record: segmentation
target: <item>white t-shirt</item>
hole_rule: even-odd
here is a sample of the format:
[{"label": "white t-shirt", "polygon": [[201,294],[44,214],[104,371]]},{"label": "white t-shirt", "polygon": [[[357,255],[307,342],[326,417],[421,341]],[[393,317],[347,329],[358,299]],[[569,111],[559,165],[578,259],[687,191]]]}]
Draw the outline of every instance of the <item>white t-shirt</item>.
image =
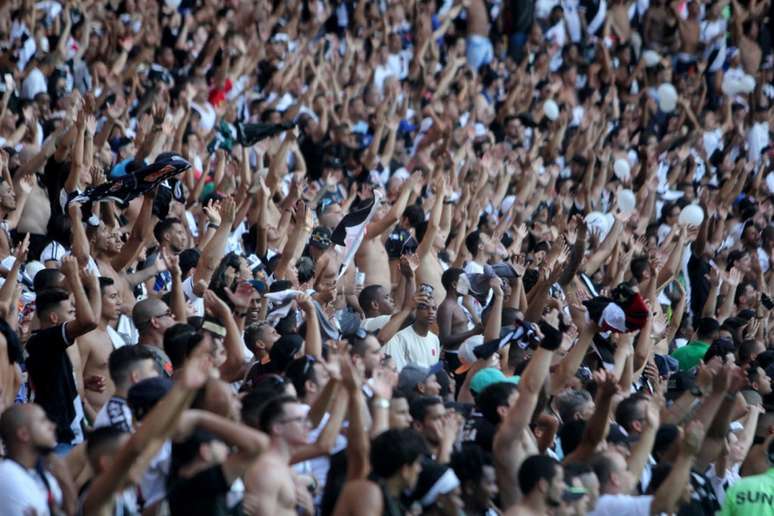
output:
[{"label": "white t-shirt", "polygon": [[594,510],[588,513],[588,516],[650,516],[651,512],[650,510],[653,497],[648,496],[611,495],[605,494],[600,497]]},{"label": "white t-shirt", "polygon": [[94,424],[94,429],[105,427],[114,427],[129,432],[133,431],[133,416],[126,400],[120,397],[114,396],[105,403],[96,416]]},{"label": "white t-shirt", "polygon": [[391,317],[390,315],[382,315],[371,318],[368,318],[363,321],[362,326],[363,329],[368,332],[373,332],[380,331],[389,321]]},{"label": "white t-shirt", "polygon": [[390,355],[395,361],[398,373],[409,363],[426,367],[430,367],[438,362],[440,357],[440,342],[438,336],[429,331],[426,336],[421,336],[416,333],[412,325],[402,330],[393,336],[387,343],[384,348],[384,353]]},{"label": "white t-shirt", "polygon": [[0,512],[5,516],[25,516],[29,514],[50,515],[48,500],[49,496],[49,488],[56,506],[61,506],[62,500],[62,492],[55,478],[45,471],[46,483],[35,470],[28,470],[15,461],[8,459],[0,460]]}]

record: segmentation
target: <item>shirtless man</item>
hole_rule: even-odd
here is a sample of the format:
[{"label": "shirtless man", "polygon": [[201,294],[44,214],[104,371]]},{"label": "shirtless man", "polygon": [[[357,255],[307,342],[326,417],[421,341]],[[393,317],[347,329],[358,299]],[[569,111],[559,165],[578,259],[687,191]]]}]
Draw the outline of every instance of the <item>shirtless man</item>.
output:
[{"label": "shirtless man", "polygon": [[490,63],[494,57],[492,44],[489,38],[490,26],[485,0],[466,0],[463,4],[467,9],[467,58],[469,66],[476,71],[483,65]]},{"label": "shirtless man", "polygon": [[388,257],[382,236],[396,224],[406,209],[407,204],[416,184],[420,178],[420,174],[414,174],[403,184],[402,189],[397,199],[386,214],[367,225],[365,237],[355,257],[355,262],[360,271],[365,273],[365,285],[380,285],[389,291],[392,285],[390,266]]},{"label": "shirtless man", "polygon": [[620,43],[625,43],[629,42],[631,35],[631,26],[629,18],[629,4],[624,0],[614,0],[610,6],[608,13],[610,17],[610,22],[612,30]]},{"label": "shirtless man", "polygon": [[305,408],[297,399],[290,396],[280,396],[268,402],[263,409],[258,422],[260,429],[270,436],[270,444],[267,450],[247,471],[244,478],[246,497],[255,509],[252,514],[256,516],[294,516],[296,512],[296,485],[294,474],[289,465],[294,448],[305,446],[308,442],[309,422]]},{"label": "shirtless man", "polygon": [[151,225],[153,194],[144,196],[141,212],[133,228],[128,241],[122,245],[119,230],[101,223],[96,226],[89,225],[88,232],[84,228],[80,204],[70,203],[68,211],[72,224],[72,252],[83,266],[87,264],[99,270],[100,275],[112,279],[119,292],[121,300],[122,314],[130,315],[136,300],[131,289],[138,284],[155,275],[163,265],[163,260],[158,260],[155,266],[147,268],[130,275],[124,273],[125,268],[136,259],[143,244],[145,233]]},{"label": "shirtless man", "polygon": [[44,160],[37,169],[33,168],[35,159],[44,152],[47,154],[45,146],[36,156],[34,147],[26,147],[19,153],[19,159],[23,165],[17,170],[14,176],[14,183],[19,184],[28,176],[33,178],[31,191],[16,228],[17,236],[27,233],[31,235],[31,256],[37,258],[38,254],[43,248],[49,220],[51,216],[51,207],[48,195],[37,174],[42,175]]},{"label": "shirtless man", "polygon": [[687,4],[688,17],[685,20],[678,14],[679,4],[672,4],[672,8],[675,12],[679,26],[680,42],[680,53],[677,58],[683,61],[695,61],[699,49],[700,37],[700,23],[699,21],[700,9],[698,1],[692,1]]},{"label": "shirtless man", "polygon": [[10,235],[10,231],[16,228],[23,212],[26,201],[32,190],[33,179],[29,176],[15,186],[11,181],[10,174],[8,168],[7,156],[4,152],[0,151],[0,196],[0,257],[10,256],[13,245]]},{"label": "shirtless man", "polygon": [[740,57],[742,65],[746,73],[755,75],[759,71],[762,58],[762,52],[760,47],[757,42],[759,31],[759,24],[754,18],[753,14],[746,11],[737,1],[733,1],[733,6],[734,14],[732,19],[733,23],[733,34],[740,52]]},{"label": "shirtless man", "polygon": [[446,292],[446,296],[443,302],[439,305],[438,314],[439,336],[442,348],[446,351],[455,350],[469,337],[481,334],[481,326],[473,324],[463,308],[458,302],[459,296],[466,296],[469,291],[469,282],[463,270],[458,268],[450,268],[442,276],[442,282]]},{"label": "shirtless man", "polygon": [[443,204],[448,188],[445,177],[435,183],[435,197],[431,214],[426,230],[417,249],[416,255],[419,259],[419,266],[416,272],[416,279],[418,284],[426,283],[432,286],[434,299],[437,304],[441,304],[445,297],[446,293],[441,281],[443,269],[437,255],[436,244],[440,231],[440,223],[443,210]]},{"label": "shirtless man", "polygon": [[120,297],[112,279],[102,276],[99,281],[102,303],[102,310],[99,324],[96,329],[79,338],[77,342],[80,354],[85,387],[85,398],[97,413],[114,393],[115,387],[108,373],[108,359],[113,350],[125,344],[122,339],[112,327],[117,321],[120,314]]}]

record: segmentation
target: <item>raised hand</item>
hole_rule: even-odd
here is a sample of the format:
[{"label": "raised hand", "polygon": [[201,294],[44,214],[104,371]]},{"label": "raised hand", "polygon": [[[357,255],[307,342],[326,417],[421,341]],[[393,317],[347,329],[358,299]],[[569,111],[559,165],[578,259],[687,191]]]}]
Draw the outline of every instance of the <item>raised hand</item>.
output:
[{"label": "raised hand", "polygon": [[22,241],[17,247],[14,254],[15,259],[17,260],[19,264],[24,264],[26,261],[29,247],[30,235],[31,234],[27,233]]},{"label": "raised hand", "polygon": [[701,448],[705,433],[704,424],[699,420],[692,420],[685,428],[682,444],[682,449],[684,453],[694,456],[698,454]]},{"label": "raised hand", "polygon": [[253,287],[248,282],[242,282],[237,285],[236,291],[232,291],[229,287],[224,288],[224,292],[236,309],[240,311],[244,311],[248,309],[253,298],[257,293]]},{"label": "raised hand", "polygon": [[398,377],[397,372],[381,366],[374,370],[372,378],[369,384],[376,397],[379,397],[383,399],[391,399],[394,387],[397,385]]},{"label": "raised hand", "polygon": [[204,293],[203,297],[204,301],[205,309],[210,312],[215,316],[219,318],[230,313],[231,311],[227,304],[212,291],[208,289]]}]

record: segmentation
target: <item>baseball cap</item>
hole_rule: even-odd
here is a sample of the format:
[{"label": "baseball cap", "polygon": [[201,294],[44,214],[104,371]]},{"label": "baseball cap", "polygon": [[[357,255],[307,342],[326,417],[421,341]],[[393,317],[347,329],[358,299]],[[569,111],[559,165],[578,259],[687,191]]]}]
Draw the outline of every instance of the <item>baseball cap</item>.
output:
[{"label": "baseball cap", "polygon": [[416,364],[407,364],[401,371],[398,378],[398,390],[407,394],[416,389],[417,385],[423,383],[432,375],[436,374],[442,370],[442,364],[438,362],[431,367],[427,367]]},{"label": "baseball cap", "polygon": [[132,386],[128,391],[127,402],[134,416],[137,420],[141,420],[156,404],[160,400],[172,389],[173,382],[167,378],[163,377],[154,377],[145,379]]},{"label": "baseball cap", "polygon": [[458,350],[458,357],[461,364],[454,372],[457,374],[462,374],[468,371],[473,364],[477,359],[474,350],[477,346],[483,344],[483,335],[475,335],[466,339],[460,346]]},{"label": "baseball cap", "polygon": [[470,382],[470,390],[475,394],[479,394],[489,386],[495,383],[506,382],[516,384],[518,384],[520,380],[520,376],[515,376],[507,377],[499,369],[491,368],[485,368],[478,371]]},{"label": "baseball cap", "polygon": [[563,501],[567,502],[571,502],[579,500],[589,492],[583,487],[579,487],[573,486],[568,485],[564,492],[562,497]]},{"label": "baseball cap", "polygon": [[626,318],[623,309],[615,303],[610,303],[602,310],[602,316],[600,321],[603,328],[609,329],[620,332],[626,332]]},{"label": "baseball cap", "polygon": [[322,226],[317,226],[312,232],[309,243],[314,246],[322,250],[326,250],[331,247],[332,243],[331,237],[332,233],[330,229]]}]

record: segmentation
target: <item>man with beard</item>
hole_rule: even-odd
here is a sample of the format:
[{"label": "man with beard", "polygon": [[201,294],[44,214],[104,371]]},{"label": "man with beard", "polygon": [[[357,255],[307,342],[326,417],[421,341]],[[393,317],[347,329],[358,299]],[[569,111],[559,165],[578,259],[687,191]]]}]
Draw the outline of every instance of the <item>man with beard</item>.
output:
[{"label": "man with beard", "polygon": [[529,457],[522,463],[518,476],[519,486],[523,495],[520,502],[512,507],[506,514],[510,516],[535,515],[544,515],[560,506],[565,488],[563,468],[559,462],[552,458],[541,455],[534,455]]},{"label": "man with beard", "polygon": [[[157,252],[149,258],[148,263],[153,264],[157,264],[167,256],[178,256],[187,246],[187,236],[184,228],[180,220],[176,218],[169,217],[157,223],[154,228],[154,236],[159,245]],[[155,281],[148,289],[158,292],[165,292],[171,289],[172,277],[171,273],[163,266],[160,268],[156,267]]]},{"label": "man with beard", "polygon": [[113,350],[125,345],[122,337],[111,327],[117,322],[120,315],[120,299],[118,291],[113,281],[106,277],[99,277],[99,284],[102,303],[102,310],[99,324],[97,328],[83,336],[77,342],[82,364],[86,400],[97,413],[113,394],[115,388],[108,373],[108,359]]},{"label": "man with beard", "polygon": [[[99,275],[112,279],[120,294],[122,314],[129,315],[136,301],[132,289],[140,283],[153,276],[160,270],[166,270],[166,264],[161,260],[157,260],[155,266],[130,274],[125,272],[126,268],[135,260],[143,244],[145,230],[151,222],[153,198],[151,193],[144,197],[141,211],[126,242],[122,245],[120,230],[102,223],[92,224],[90,219],[88,223],[83,222],[81,207],[78,203],[71,203],[68,207],[72,230],[72,253],[82,266],[88,264],[90,269],[99,271]],[[127,330],[118,329],[120,333],[131,333]]]},{"label": "man with beard", "polygon": [[39,406],[34,404],[13,405],[0,416],[0,434],[6,450],[6,458],[0,461],[0,505],[4,514],[20,515],[25,514],[49,514],[62,508],[63,492],[54,476],[44,468],[42,460],[57,446],[56,425],[48,419],[44,410]]}]

